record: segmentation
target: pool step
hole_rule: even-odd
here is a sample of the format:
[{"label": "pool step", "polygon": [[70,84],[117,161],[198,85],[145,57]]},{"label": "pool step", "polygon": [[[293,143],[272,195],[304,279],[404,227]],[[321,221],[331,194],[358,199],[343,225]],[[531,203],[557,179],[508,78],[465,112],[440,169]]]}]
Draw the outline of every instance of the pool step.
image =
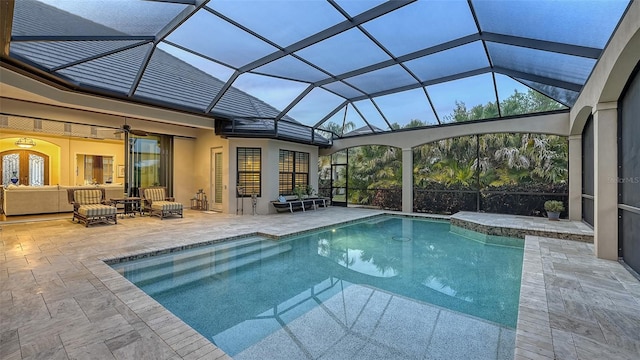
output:
[{"label": "pool step", "polygon": [[124,274],[127,278],[136,283],[152,279],[156,277],[185,271],[205,265],[209,266],[213,262],[222,263],[232,258],[254,253],[263,249],[268,249],[278,245],[272,242],[253,239],[254,240],[239,243],[235,242],[232,244],[222,244],[218,246],[212,247],[197,248],[150,258],[125,266],[118,271]]},{"label": "pool step", "polygon": [[291,246],[286,243],[278,247],[275,247],[259,252],[244,255],[240,257],[230,259],[222,263],[218,262],[214,265],[203,266],[188,272],[183,272],[179,275],[174,275],[170,274],[153,280],[148,280],[143,283],[137,282],[136,285],[141,288],[148,294],[152,296],[200,281],[213,276],[240,268],[278,255],[291,250]]},{"label": "pool step", "polygon": [[178,259],[174,258],[180,253],[172,253],[173,257],[163,257],[160,263],[149,262],[148,266],[126,271],[126,277],[140,287],[150,288],[154,292],[167,290],[173,287],[179,286],[227,271],[231,270],[289,251],[292,247],[287,244],[280,244],[260,241],[230,249],[218,248],[196,254],[186,254]]},{"label": "pool step", "polygon": [[208,262],[212,261],[212,258],[216,259],[224,260],[223,253],[227,250],[236,248],[234,254],[239,254],[255,251],[256,248],[261,246],[265,248],[275,245],[261,238],[252,238],[228,243],[219,244],[214,247],[208,246],[190,249],[177,252],[150,257],[133,262],[117,264],[113,266],[119,273],[133,281],[138,281],[139,276],[144,276],[157,270],[161,271],[166,268],[174,268],[176,263],[182,263],[204,259]]}]

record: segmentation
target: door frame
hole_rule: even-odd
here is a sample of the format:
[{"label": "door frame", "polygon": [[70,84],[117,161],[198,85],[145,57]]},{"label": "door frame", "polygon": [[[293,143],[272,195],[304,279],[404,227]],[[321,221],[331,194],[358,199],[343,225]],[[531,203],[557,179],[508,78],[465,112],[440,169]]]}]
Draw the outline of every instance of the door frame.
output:
[{"label": "door frame", "polygon": [[[223,212],[224,192],[224,153],[222,147],[212,147],[210,151],[210,186],[209,193],[211,194],[210,201],[210,207],[209,207],[212,211]],[[216,154],[220,154],[220,170],[221,168],[220,184],[216,184]],[[216,188],[217,187],[220,194],[220,203],[216,202],[216,197],[217,193]]]},{"label": "door frame", "polygon": [[[337,156],[331,155],[331,205],[336,206],[347,207],[348,201],[348,150],[346,150],[346,163],[334,163],[334,158],[340,158]],[[335,170],[338,168],[344,168],[344,187],[340,186],[339,187],[335,186],[335,180],[340,173],[340,171]],[[334,196],[340,189],[344,189],[344,201],[337,201]]]}]

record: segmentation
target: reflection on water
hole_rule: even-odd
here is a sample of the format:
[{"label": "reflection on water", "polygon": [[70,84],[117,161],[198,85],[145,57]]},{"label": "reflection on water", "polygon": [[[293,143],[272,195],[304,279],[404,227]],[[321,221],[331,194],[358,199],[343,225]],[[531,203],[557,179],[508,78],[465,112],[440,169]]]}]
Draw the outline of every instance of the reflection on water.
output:
[{"label": "reflection on water", "polygon": [[382,267],[377,265],[372,257],[368,255],[366,250],[358,249],[352,249],[347,247],[343,248],[339,248],[337,244],[333,243],[337,246],[332,246],[332,243],[327,239],[320,239],[318,242],[318,254],[325,257],[329,258],[348,269],[356,271],[363,274],[379,277],[392,277],[397,275],[397,271],[391,267]]},{"label": "reflection on water", "polygon": [[422,284],[432,289],[442,293],[449,296],[456,297],[460,299],[468,302],[472,302],[473,298],[466,296],[462,296],[458,294],[458,292],[447,285],[445,285],[436,278],[432,278],[422,282]]}]

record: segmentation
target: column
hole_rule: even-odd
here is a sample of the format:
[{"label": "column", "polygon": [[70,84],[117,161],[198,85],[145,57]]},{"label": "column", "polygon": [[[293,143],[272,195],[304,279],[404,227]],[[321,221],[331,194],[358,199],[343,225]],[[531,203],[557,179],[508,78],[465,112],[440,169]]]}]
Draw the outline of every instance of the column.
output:
[{"label": "column", "polygon": [[599,258],[618,260],[618,218],[617,201],[618,189],[617,178],[618,174],[617,169],[618,160],[617,155],[617,103],[613,102],[598,103],[593,112],[594,136],[594,238],[595,255]]},{"label": "column", "polygon": [[575,221],[582,221],[582,139],[582,135],[569,135],[568,153],[569,189],[568,188],[569,196],[568,203],[569,219]]},{"label": "column", "polygon": [[406,149],[402,149],[402,211],[409,213],[413,212],[413,152],[411,148]]}]

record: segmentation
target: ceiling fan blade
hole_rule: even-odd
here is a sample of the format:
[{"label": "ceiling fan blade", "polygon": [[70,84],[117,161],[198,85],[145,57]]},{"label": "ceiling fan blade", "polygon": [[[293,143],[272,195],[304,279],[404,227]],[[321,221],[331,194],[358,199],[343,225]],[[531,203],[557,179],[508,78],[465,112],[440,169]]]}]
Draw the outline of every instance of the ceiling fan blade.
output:
[{"label": "ceiling fan blade", "polygon": [[146,131],[134,129],[132,129],[128,131],[130,133],[137,136],[148,136],[148,133]]},{"label": "ceiling fan blade", "polygon": [[138,136],[148,136],[147,132],[143,130],[131,129],[131,126],[125,123],[121,127],[121,129],[117,130],[117,133],[127,133],[132,134]]}]

